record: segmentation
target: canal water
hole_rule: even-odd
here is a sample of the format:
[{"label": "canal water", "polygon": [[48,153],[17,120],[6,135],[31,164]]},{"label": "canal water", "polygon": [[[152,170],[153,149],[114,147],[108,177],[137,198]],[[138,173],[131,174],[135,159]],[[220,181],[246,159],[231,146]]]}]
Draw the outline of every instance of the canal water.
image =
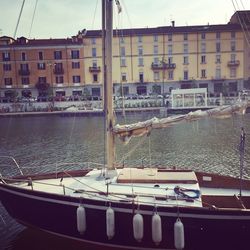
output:
[{"label": "canal water", "polygon": [[[246,148],[244,162],[244,178],[250,178],[250,113],[243,116],[235,116],[225,119],[205,119],[193,122],[184,122],[168,128],[153,131],[149,137],[133,139],[128,145],[123,145],[118,139],[116,153],[117,161],[123,164],[127,164],[148,166],[152,164],[159,166],[165,166],[181,168],[191,168],[195,170],[199,170],[225,174],[239,177],[239,153],[238,149],[241,127],[245,127],[246,135]],[[103,163],[104,159],[103,153],[104,149],[103,117],[73,117],[43,116],[41,117],[9,117],[0,119],[0,156],[13,156],[25,171],[32,171],[37,168],[44,172],[52,170],[56,166],[64,162],[93,162]],[[84,249],[72,242],[66,241],[50,235],[25,228],[14,221],[7,213],[0,203],[0,249],[17,250],[69,250]],[[152,114],[135,114],[123,118],[117,117],[118,123],[140,121],[150,118]],[[2,164],[0,169],[0,173],[9,174],[12,168]],[[153,114],[158,117],[161,115]]]}]

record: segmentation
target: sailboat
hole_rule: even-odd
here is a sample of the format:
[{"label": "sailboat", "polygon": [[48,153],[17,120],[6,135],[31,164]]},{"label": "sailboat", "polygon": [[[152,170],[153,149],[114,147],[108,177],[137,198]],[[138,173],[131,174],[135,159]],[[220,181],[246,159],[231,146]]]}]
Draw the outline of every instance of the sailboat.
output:
[{"label": "sailboat", "polygon": [[222,118],[237,114],[244,114],[248,103],[240,102],[230,106],[224,106],[209,110],[192,112],[184,115],[173,116],[161,119],[155,118],[146,121],[128,125],[116,125],[113,115],[112,80],[112,0],[103,0],[103,16],[105,20],[103,26],[103,56],[105,67],[104,93],[105,133],[106,150],[105,155],[106,163],[102,166],[91,163],[86,163],[86,167],[82,169],[39,174],[25,175],[15,159],[11,158],[19,171],[18,175],[7,177],[0,174],[0,200],[10,215],[18,222],[26,226],[38,229],[59,236],[80,242],[108,248],[129,249],[204,249],[210,244],[220,245],[221,249],[227,244],[238,249],[247,243],[250,233],[250,180],[242,179],[242,172],[244,155],[245,133],[243,127],[240,135],[241,169],[240,178],[236,178],[217,174],[169,168],[117,166],[114,151],[116,136],[126,143],[133,137],[149,135],[153,129],[165,128],[182,122],[199,120],[205,117],[218,117]]}]

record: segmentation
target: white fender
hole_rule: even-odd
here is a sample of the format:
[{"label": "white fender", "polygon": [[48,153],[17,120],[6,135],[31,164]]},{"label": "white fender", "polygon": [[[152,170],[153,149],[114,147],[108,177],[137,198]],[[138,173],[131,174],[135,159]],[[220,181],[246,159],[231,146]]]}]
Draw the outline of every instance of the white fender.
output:
[{"label": "white fender", "polygon": [[112,239],[114,237],[115,233],[115,215],[114,211],[110,206],[106,211],[106,231],[108,239]]},{"label": "white fender", "polygon": [[77,229],[80,234],[84,234],[84,233],[86,230],[86,214],[85,209],[82,205],[79,205],[78,209],[77,207]]},{"label": "white fender", "polygon": [[158,213],[154,213],[154,215],[152,217],[152,238],[153,242],[157,245],[162,241],[162,229],[161,218]]},{"label": "white fender", "polygon": [[143,233],[144,228],[143,223],[143,216],[141,214],[137,213],[136,213],[133,218],[133,229],[134,237],[139,243],[142,240],[143,236],[144,231]]},{"label": "white fender", "polygon": [[174,236],[175,248],[179,250],[184,248],[185,243],[184,236],[184,228],[183,224],[179,218],[178,218],[175,223],[174,226]]}]

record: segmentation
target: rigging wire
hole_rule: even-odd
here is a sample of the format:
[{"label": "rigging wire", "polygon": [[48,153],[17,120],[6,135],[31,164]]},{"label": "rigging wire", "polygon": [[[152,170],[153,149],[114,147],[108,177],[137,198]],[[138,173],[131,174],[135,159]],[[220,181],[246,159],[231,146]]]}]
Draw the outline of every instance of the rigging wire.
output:
[{"label": "rigging wire", "polygon": [[[245,18],[243,17],[241,20],[243,24],[244,27],[243,30],[244,33],[244,29],[245,27],[245,32],[247,32],[249,37],[250,37],[249,34],[250,36],[248,29]],[[238,4],[237,0],[235,0],[238,10],[240,10],[239,4]],[[237,14],[238,15],[238,19],[240,20],[240,16],[241,15]],[[246,17],[248,20],[249,21],[247,14]],[[241,3],[243,7],[244,10],[244,7],[242,3],[241,1]]]},{"label": "rigging wire", "polygon": [[94,23],[96,19],[96,14],[98,3],[100,1],[96,0],[95,11],[94,9],[94,14],[92,22],[92,24],[91,28],[94,29]]},{"label": "rigging wire", "polygon": [[133,146],[135,147],[133,147],[125,154],[123,156],[118,164],[118,165],[122,165],[122,164],[125,160],[126,159],[137,149],[138,149],[141,144],[146,140],[146,137],[141,138],[138,143]]},{"label": "rigging wire", "polygon": [[37,7],[38,0],[36,0],[36,1],[33,13],[32,18],[31,24],[29,32],[29,36],[27,37],[32,38],[30,37],[33,25],[35,15]]},{"label": "rigging wire", "polygon": [[13,38],[15,39],[17,31],[20,21],[20,20],[22,13],[25,2],[25,0],[23,0],[21,8],[18,19],[14,34]]},{"label": "rigging wire", "polygon": [[231,0],[232,3],[235,11],[237,13],[237,17],[241,27],[247,43],[250,48],[250,42],[245,31],[242,21],[238,12],[237,11],[236,4],[235,6],[234,0]]}]

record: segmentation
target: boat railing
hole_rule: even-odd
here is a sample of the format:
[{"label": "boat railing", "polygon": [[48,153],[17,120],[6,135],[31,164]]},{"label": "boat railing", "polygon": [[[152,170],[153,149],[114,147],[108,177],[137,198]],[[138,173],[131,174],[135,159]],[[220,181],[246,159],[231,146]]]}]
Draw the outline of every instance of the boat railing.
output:
[{"label": "boat railing", "polygon": [[[55,173],[56,175],[61,172],[64,172],[73,170],[77,170],[81,169],[84,170],[96,168],[103,168],[103,164],[99,163],[91,162],[57,162],[49,164],[43,164],[35,163],[36,165],[25,167],[27,166],[24,166],[20,167],[15,158],[11,156],[0,156],[0,177],[4,178],[9,177],[14,177],[19,175],[24,176],[30,175],[39,174]],[[11,159],[11,164],[10,162]],[[14,164],[14,169],[13,167]]]}]

